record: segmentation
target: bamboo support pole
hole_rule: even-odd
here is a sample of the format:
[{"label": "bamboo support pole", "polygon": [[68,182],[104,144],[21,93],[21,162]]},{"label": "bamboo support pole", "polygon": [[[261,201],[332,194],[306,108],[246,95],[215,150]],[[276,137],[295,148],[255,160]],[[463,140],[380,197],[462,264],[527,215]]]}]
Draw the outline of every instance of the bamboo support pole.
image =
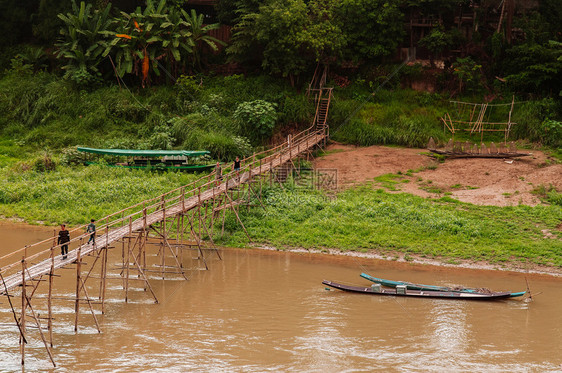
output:
[{"label": "bamboo support pole", "polygon": [[51,268],[49,274],[48,299],[47,297],[48,319],[47,324],[49,339],[50,346],[53,347],[53,331],[52,320],[53,316],[52,311],[52,296],[53,284],[54,270],[55,272],[54,265],[54,248],[51,248]]},{"label": "bamboo support pole", "polygon": [[[130,240],[127,250],[126,260],[124,263],[124,277],[125,303],[129,302],[128,301],[128,289],[130,273],[129,269],[130,263],[130,258],[133,246],[134,247],[135,246],[139,239],[137,235],[137,239],[136,237],[135,242],[131,247]],[[132,235],[132,228],[130,226],[129,230]]]},{"label": "bamboo support pole", "polygon": [[81,264],[81,256],[80,258],[81,250],[81,245],[78,249],[77,253],[76,266],[76,291],[75,312],[75,322],[74,331],[77,332],[78,330],[79,307],[80,289]]},{"label": "bamboo support pole", "polygon": [[103,249],[102,270],[100,274],[101,288],[102,286],[101,293],[101,310],[102,314],[105,314],[105,305],[106,291],[107,271],[108,249],[107,247]]},{"label": "bamboo support pole", "polygon": [[[251,238],[247,231],[238,214],[238,213],[235,208],[232,208],[237,218],[237,219],[241,225],[247,236],[249,240],[249,242],[251,242]],[[228,195],[228,193],[225,194],[231,203],[231,204],[233,203],[232,199]]]},{"label": "bamboo support pole", "polygon": [[201,243],[200,235],[197,235],[195,231],[194,223],[195,217],[195,209],[191,220],[188,215],[188,220],[190,227],[192,235],[192,236],[196,241],[198,249],[199,257],[202,259],[205,266],[206,270],[208,270],[208,266],[202,250]]},{"label": "bamboo support pole", "polygon": [[26,264],[25,259],[25,255],[21,261],[22,286],[21,297],[21,305],[20,330],[21,335],[20,338],[21,365],[24,366],[25,362],[25,345],[27,342],[25,341],[26,327],[26,287],[25,270]]},{"label": "bamboo support pole", "polygon": [[[99,219],[102,224],[98,230],[106,233],[96,245],[84,245],[84,238],[89,238],[89,233],[75,235],[70,244],[77,247],[70,255],[76,265],[76,294],[72,299],[75,303],[75,317],[74,328],[77,333],[80,314],[80,302],[87,302],[99,332],[101,332],[92,304],[101,304],[101,312],[105,313],[106,282],[108,278],[108,257],[112,242],[121,241],[121,269],[120,276],[125,292],[125,302],[128,302],[131,271],[138,271],[138,279],[143,281],[145,290],[149,289],[157,304],[158,300],[145,274],[147,270],[147,249],[150,228],[161,226],[162,239],[160,246],[161,263],[160,274],[169,273],[181,274],[187,279],[183,266],[184,235],[188,229],[206,269],[209,269],[204,253],[202,237],[206,234],[218,257],[222,258],[214,242],[214,227],[223,209],[221,235],[224,235],[226,212],[227,208],[231,208],[251,243],[251,238],[240,217],[238,204],[245,203],[249,209],[254,197],[265,210],[261,197],[264,182],[274,183],[274,178],[283,165],[292,166],[298,171],[294,159],[307,153],[307,160],[311,150],[326,141],[327,131],[326,118],[322,118],[319,128],[312,127],[294,136],[289,136],[285,143],[252,155],[242,160],[243,170],[228,173],[222,183],[217,184],[211,174],[174,190]],[[41,242],[54,241],[45,251],[39,244],[27,245],[21,249],[0,258],[1,261],[18,253],[23,254],[21,265],[21,278],[17,279],[17,262],[2,267],[3,274],[7,270],[15,272],[9,286],[5,286],[6,294],[19,282],[22,289],[22,309],[19,323],[22,365],[25,360],[25,350],[26,318],[35,317],[31,301],[41,281],[48,281],[47,309],[48,315],[46,329],[49,333],[48,340],[51,348],[53,346],[52,327],[53,297],[55,270],[67,267],[70,263],[62,262],[55,254],[60,245],[55,245],[56,229],[52,237]],[[98,298],[101,302],[93,302],[88,293],[88,278],[96,278],[91,274],[98,262],[100,262]],[[88,271],[82,274],[83,256],[91,256],[95,259]],[[26,268],[31,259],[43,264],[44,269],[35,269],[36,263]],[[167,264],[167,251],[171,254],[173,263]],[[322,116],[327,116],[324,107],[328,100],[323,103]],[[31,282],[35,284],[32,291],[27,292]],[[49,275],[48,280],[41,280],[44,275]],[[175,246],[171,241],[175,233]],[[281,179],[277,177],[279,184],[283,187]],[[177,272],[168,270],[176,267]],[[195,225],[196,214],[198,223]]]},{"label": "bamboo support pole", "polygon": [[[163,244],[161,240],[160,253],[161,251],[161,259],[162,277],[163,281],[165,278],[164,269],[166,265],[164,243]],[[162,208],[163,212],[162,229],[163,233],[162,236],[165,241],[167,236],[166,221],[166,214],[165,205],[163,205]]]},{"label": "bamboo support pole", "polygon": [[134,261],[137,268],[137,269],[141,275],[147,287],[150,291],[155,300],[155,303],[159,303],[159,302],[153,290],[153,289],[148,280],[146,277],[145,272],[141,267],[139,263],[134,255],[132,255]]},{"label": "bamboo support pole", "polygon": [[[181,241],[180,241],[183,245],[184,239],[184,234],[185,230],[184,223],[184,218],[185,216],[183,212],[179,216],[181,220]],[[183,250],[180,250],[180,261],[182,264],[182,268],[183,266]],[[184,210],[183,208],[182,211]]]},{"label": "bamboo support pole", "polygon": [[[97,318],[93,309],[91,300],[88,294],[87,289],[85,283],[85,282],[81,277],[80,281],[81,280],[82,289],[84,292],[85,299],[88,305],[95,323],[98,333],[101,333],[101,331]],[[80,301],[79,297],[77,300]]]},{"label": "bamboo support pole", "polygon": [[[56,367],[55,361],[54,360],[50,349],[45,338],[39,319],[35,313],[31,304],[31,301],[29,297],[25,296],[25,302],[27,306],[28,306],[31,313],[31,315],[35,322],[41,338],[44,344],[45,348],[54,367]],[[23,364],[23,357],[22,359],[22,366]]]}]

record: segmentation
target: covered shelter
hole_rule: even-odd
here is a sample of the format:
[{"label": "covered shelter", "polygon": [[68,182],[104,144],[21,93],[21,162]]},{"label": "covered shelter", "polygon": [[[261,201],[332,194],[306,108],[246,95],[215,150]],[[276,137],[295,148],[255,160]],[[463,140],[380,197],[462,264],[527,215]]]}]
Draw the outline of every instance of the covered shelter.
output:
[{"label": "covered shelter", "polygon": [[[201,157],[211,154],[205,150],[198,151],[184,150],[147,150],[125,149],[100,149],[84,147],[77,147],[77,151],[104,156],[110,156],[113,160],[107,166],[140,169],[156,169],[169,170],[192,171],[203,171],[213,168],[214,164],[203,164],[197,163]],[[100,164],[95,161],[89,156],[85,164]]]}]

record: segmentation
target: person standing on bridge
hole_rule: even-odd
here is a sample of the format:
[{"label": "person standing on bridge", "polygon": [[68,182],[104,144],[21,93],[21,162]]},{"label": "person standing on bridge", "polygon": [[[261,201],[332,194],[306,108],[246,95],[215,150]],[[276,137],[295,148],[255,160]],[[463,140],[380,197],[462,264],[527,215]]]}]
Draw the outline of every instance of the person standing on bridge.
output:
[{"label": "person standing on bridge", "polygon": [[221,162],[217,162],[215,170],[215,175],[216,185],[218,186],[222,181],[222,169],[220,163]]},{"label": "person standing on bridge", "polygon": [[234,171],[239,172],[241,167],[241,163],[239,157],[237,156],[234,162],[233,167]]},{"label": "person standing on bridge", "polygon": [[63,260],[67,258],[68,250],[68,243],[70,240],[70,235],[68,230],[66,229],[65,224],[61,224],[60,229],[61,227],[61,229],[58,234],[58,238],[57,243],[61,245],[61,255],[63,256]]},{"label": "person standing on bridge", "polygon": [[239,172],[241,167],[241,163],[239,158],[238,155],[235,159],[233,166],[233,168],[236,174],[237,179],[239,182]]},{"label": "person standing on bridge", "polygon": [[95,234],[96,230],[95,221],[94,219],[91,219],[90,224],[88,224],[87,229],[87,233],[91,233],[88,241],[88,245],[91,241],[95,246]]}]

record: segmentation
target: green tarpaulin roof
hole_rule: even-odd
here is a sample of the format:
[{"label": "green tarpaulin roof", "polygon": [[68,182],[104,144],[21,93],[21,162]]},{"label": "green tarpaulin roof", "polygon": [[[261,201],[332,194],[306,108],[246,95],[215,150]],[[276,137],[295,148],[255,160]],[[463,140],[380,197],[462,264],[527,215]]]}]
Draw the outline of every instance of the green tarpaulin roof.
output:
[{"label": "green tarpaulin roof", "polygon": [[177,150],[142,150],[120,149],[99,149],[83,147],[77,147],[78,152],[79,151],[98,154],[112,155],[119,156],[129,156],[150,157],[173,156],[181,156],[192,157],[205,155],[211,153],[208,151],[199,151]]}]

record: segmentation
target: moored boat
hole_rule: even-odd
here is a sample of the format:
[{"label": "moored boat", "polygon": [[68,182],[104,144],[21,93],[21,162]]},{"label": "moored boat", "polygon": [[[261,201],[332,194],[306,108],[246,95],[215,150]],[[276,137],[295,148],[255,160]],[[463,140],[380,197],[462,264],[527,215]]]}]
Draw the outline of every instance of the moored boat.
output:
[{"label": "moored boat", "polygon": [[[374,277],[364,273],[363,272],[360,276],[368,280],[381,285],[392,288],[395,288],[400,285],[405,286],[409,290],[434,291],[444,292],[467,293],[487,293],[490,291],[484,291],[479,289],[469,288],[454,288],[442,286],[430,285],[416,284],[408,282],[402,281],[396,281],[383,279]],[[527,291],[518,292],[508,293],[512,297],[516,297],[523,296]]]},{"label": "moored boat", "polygon": [[196,163],[201,161],[202,157],[208,156],[211,152],[204,150],[199,151],[181,150],[146,150],[124,149],[101,149],[82,147],[77,147],[77,151],[104,157],[108,157],[112,160],[109,162],[101,162],[93,160],[88,156],[84,163],[85,165],[98,164],[102,164],[109,167],[117,167],[133,169],[169,170],[176,171],[199,172],[210,170],[216,166],[213,164],[202,164]]},{"label": "moored boat", "polygon": [[393,289],[386,289],[378,287],[366,287],[346,285],[324,280],[322,283],[333,288],[348,292],[375,295],[398,296],[421,298],[443,299],[464,300],[492,300],[507,299],[511,297],[511,293],[505,292],[479,293],[476,292],[472,293],[437,291],[415,290],[409,290],[400,285]]}]

